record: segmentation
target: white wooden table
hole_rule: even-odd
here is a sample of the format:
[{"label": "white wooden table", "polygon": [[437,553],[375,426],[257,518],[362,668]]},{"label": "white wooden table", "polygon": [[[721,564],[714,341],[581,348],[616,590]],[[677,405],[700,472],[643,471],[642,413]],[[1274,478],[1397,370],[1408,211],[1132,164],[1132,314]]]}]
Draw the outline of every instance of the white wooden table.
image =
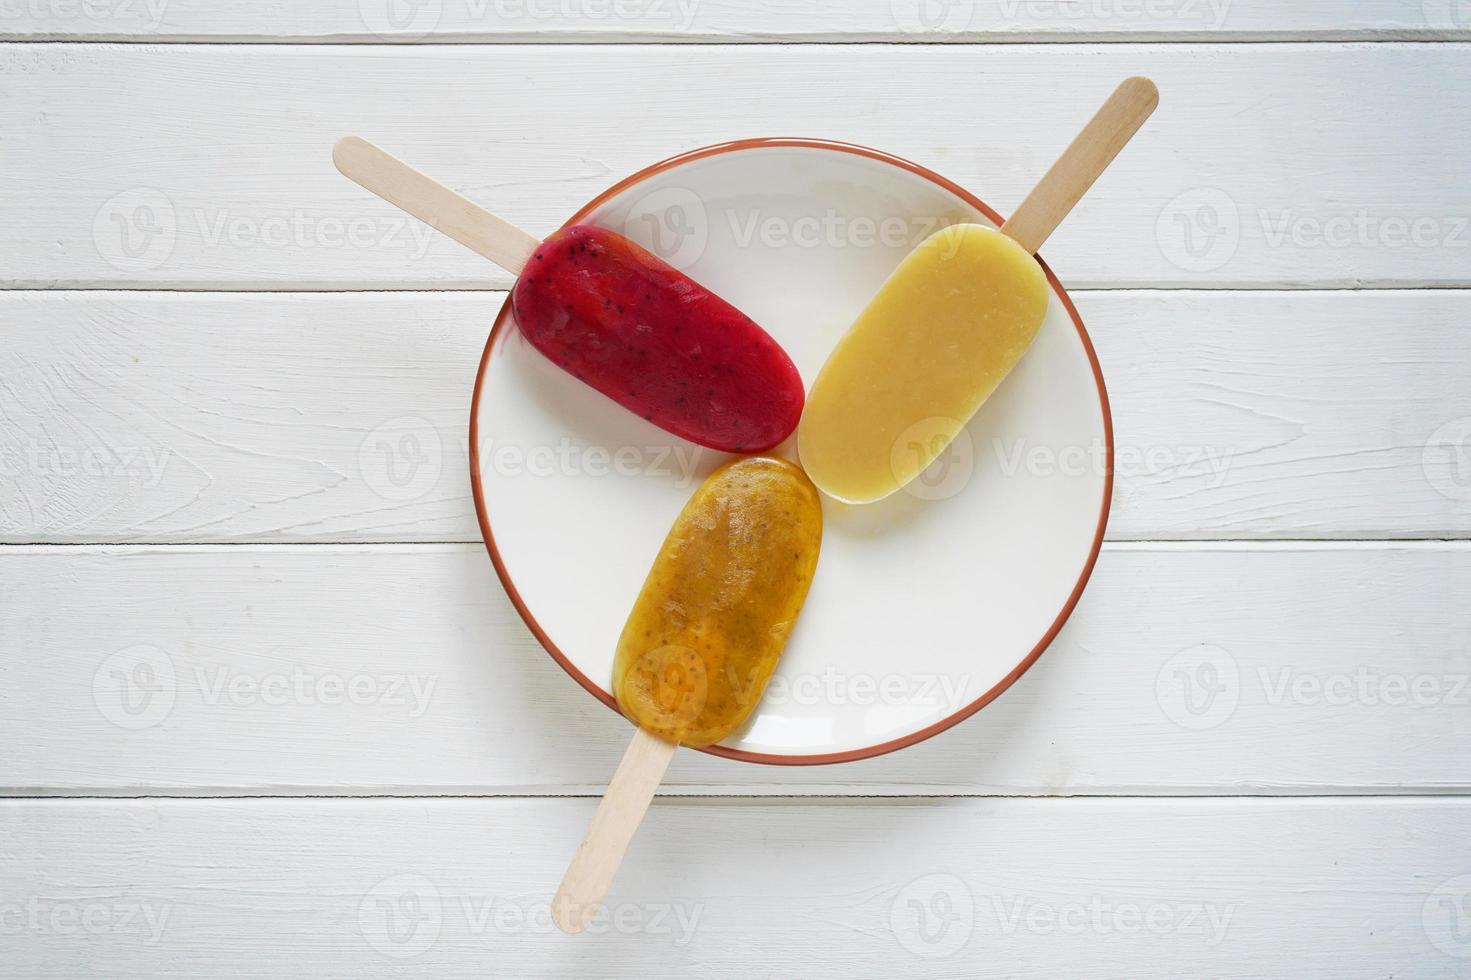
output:
[{"label": "white wooden table", "polygon": [[[252,0],[39,0],[5,5],[0,23],[0,543],[0,974],[7,976],[598,976],[1457,977],[1471,975],[1471,10],[1464,0],[965,0],[919,8],[906,0],[423,0],[262,4]],[[1051,650],[1003,699],[954,731],[894,756],[841,767],[771,770],[682,752],[615,889],[602,935],[569,939],[552,930],[545,904],[626,739],[627,725],[577,688],[534,643],[500,590],[477,534],[464,459],[470,382],[506,277],[362,194],[329,167],[330,141],[348,131],[369,136],[538,234],[621,175],[686,148],[748,135],[817,135],[876,146],[937,168],[1007,212],[1114,82],[1137,72],[1159,81],[1161,110],[1046,249],[1095,338],[1114,402],[1120,468],[1108,543],[1084,602]],[[405,484],[372,447],[407,421],[422,435],[419,476]]]}]

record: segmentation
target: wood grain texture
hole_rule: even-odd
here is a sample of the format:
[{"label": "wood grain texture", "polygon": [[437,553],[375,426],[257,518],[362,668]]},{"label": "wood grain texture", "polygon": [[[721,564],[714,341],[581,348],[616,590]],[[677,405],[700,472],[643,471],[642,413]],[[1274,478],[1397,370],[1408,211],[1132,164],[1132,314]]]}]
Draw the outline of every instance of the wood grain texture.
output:
[{"label": "wood grain texture", "polygon": [[[12,542],[479,541],[466,465],[469,404],[478,358],[503,294],[225,294],[0,292],[0,455],[0,540]],[[1154,538],[1464,537],[1471,532],[1471,462],[1462,443],[1471,413],[1471,293],[1454,291],[1225,293],[1108,291],[1074,296],[1099,352],[1112,399],[1116,434],[1116,494],[1108,533],[1116,540]],[[416,459],[427,468],[400,485],[392,476]],[[1017,447],[978,446],[976,451],[1014,460]]]},{"label": "wood grain texture", "polygon": [[[0,238],[6,286],[241,288],[506,287],[508,276],[353,185],[330,166],[330,145],[338,135],[358,132],[532,234],[546,235],[585,201],[628,173],[686,149],[734,138],[779,134],[837,137],[899,154],[935,168],[1008,213],[1122,78],[1146,73],[1160,85],[1163,106],[1049,244],[1045,256],[1069,286],[1454,286],[1471,284],[1471,183],[1471,89],[1446,84],[1471,72],[1471,44],[1102,45],[1083,56],[1069,45],[487,46],[483,47],[0,45],[0,128],[10,134],[6,166],[23,178],[0,183]],[[1394,139],[1366,139],[1365,120],[1394,120]]]},{"label": "wood grain texture", "polygon": [[0,806],[0,877],[6,886],[7,968],[20,977],[71,979],[78,976],[469,977],[736,977],[802,975],[838,978],[945,977],[1072,977],[1291,976],[1305,979],[1459,976],[1468,947],[1455,905],[1466,898],[1471,855],[1468,801],[1247,801],[1025,800],[792,803],[700,800],[658,801],[593,934],[573,940],[554,931],[546,912],[563,858],[592,811],[591,800],[267,801],[10,801]]},{"label": "wood grain texture", "polygon": [[[222,796],[228,799],[0,799],[0,973],[20,977],[739,976],[900,977],[1462,976],[1471,960],[1471,711],[1471,542],[1138,543],[1139,538],[1466,538],[1471,518],[1471,292],[1417,288],[1471,286],[1471,16],[1463,0],[999,0],[342,0],[289,4],[239,0],[59,0],[0,8],[0,41],[115,40],[132,44],[0,43],[0,563],[0,796]],[[777,132],[829,136],[876,146],[932,166],[1008,212],[1118,80],[1142,72],[1162,83],[1166,105],[1045,250],[1081,305],[1111,385],[1120,454],[1110,544],[1073,620],[1038,665],[998,702],[955,730],[892,757],[802,771],[748,766],[681,751],[592,936],[558,936],[548,901],[630,730],[572,683],[530,637],[494,579],[469,507],[464,438],[475,363],[509,277],[356,188],[330,168],[332,140],[359,131],[538,235],[625,173],[701,143]],[[404,287],[465,292],[293,294]],[[410,455],[433,479],[400,481]]]},{"label": "wood grain texture", "polygon": [[[0,755],[0,786],[17,793],[600,793],[629,737],[629,725],[570,681],[537,644],[509,605],[479,545],[0,548],[0,735],[11,750]],[[739,764],[689,751],[677,753],[663,792],[1121,794],[1437,792],[1471,787],[1471,759],[1447,749],[1471,737],[1471,607],[1471,545],[1108,546],[1075,615],[1039,663],[998,701],[956,729],[904,752],[860,763],[799,769]],[[942,685],[918,676],[903,688],[915,698],[944,698]],[[796,681],[787,696],[824,697],[826,688]]]},{"label": "wood grain texture", "polygon": [[1288,4],[1265,0],[1158,0],[1152,3],[1107,0],[1071,4],[1049,0],[959,1],[941,5],[915,0],[463,0],[394,5],[388,0],[326,0],[311,4],[262,4],[255,0],[122,0],[105,5],[19,5],[0,22],[0,39],[47,39],[165,41],[432,42],[455,41],[681,41],[702,42],[985,41],[1288,40],[1464,39],[1471,36],[1471,19],[1451,0],[1404,2],[1400,0],[1301,0]]}]

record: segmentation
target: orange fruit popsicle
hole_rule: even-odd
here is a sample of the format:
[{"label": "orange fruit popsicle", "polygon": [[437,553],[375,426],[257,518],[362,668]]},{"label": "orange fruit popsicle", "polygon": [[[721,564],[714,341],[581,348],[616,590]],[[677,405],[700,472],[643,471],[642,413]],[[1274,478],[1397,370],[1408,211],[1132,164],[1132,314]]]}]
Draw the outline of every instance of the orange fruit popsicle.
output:
[{"label": "orange fruit popsicle", "polygon": [[640,727],[667,740],[694,747],[711,745],[739,730],[763,695],[811,584],[820,548],[822,519],[819,494],[799,467],[779,458],[758,456],[733,461],[716,470],[695,492],[670,530],[620,637],[614,665],[614,692],[621,710]]}]

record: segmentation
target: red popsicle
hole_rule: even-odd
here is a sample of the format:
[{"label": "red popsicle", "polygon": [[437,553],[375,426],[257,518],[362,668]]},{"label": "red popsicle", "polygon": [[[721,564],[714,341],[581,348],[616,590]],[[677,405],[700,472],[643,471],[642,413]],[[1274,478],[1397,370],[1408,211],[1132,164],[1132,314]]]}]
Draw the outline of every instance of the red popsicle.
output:
[{"label": "red popsicle", "polygon": [[595,226],[573,226],[555,233],[540,244],[526,264],[513,292],[513,310],[524,337],[550,360],[630,410],[674,434],[717,450],[754,453],[775,446],[793,432],[802,411],[804,390],[800,375],[783,349],[750,318],[673,267],[621,235]]},{"label": "red popsicle", "polygon": [[805,393],[799,374],[783,349],[750,318],[670,265],[616,233],[590,225],[559,230],[542,243],[359,137],[346,137],[334,146],[334,161],[346,176],[518,276],[512,299],[517,322],[529,342],[560,367],[642,417],[683,438],[723,452],[759,452],[773,447],[793,433],[801,413]]}]

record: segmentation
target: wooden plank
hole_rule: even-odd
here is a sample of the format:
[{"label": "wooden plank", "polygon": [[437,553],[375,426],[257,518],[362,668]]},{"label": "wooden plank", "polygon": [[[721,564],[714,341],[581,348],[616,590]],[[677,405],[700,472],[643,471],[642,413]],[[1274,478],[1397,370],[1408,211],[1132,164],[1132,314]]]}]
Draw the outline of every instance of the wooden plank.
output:
[{"label": "wooden plank", "polygon": [[24,977],[234,975],[338,977],[785,976],[798,961],[804,977],[1076,977],[1287,976],[1303,978],[1459,976],[1470,950],[1460,908],[1471,888],[1471,804],[1464,800],[1338,801],[938,800],[899,802],[658,801],[590,935],[573,941],[551,927],[547,900],[592,808],[592,800],[366,800],[362,801],[9,801],[0,806],[0,869],[8,969]]},{"label": "wooden plank", "polygon": [[[139,548],[13,547],[0,549],[0,733],[11,750],[0,755],[0,786],[21,793],[600,793],[628,739],[628,724],[577,687],[536,643],[512,610],[479,546],[323,546]],[[1435,792],[1471,788],[1471,758],[1443,749],[1471,738],[1471,606],[1471,552],[1466,544],[1362,545],[1130,545],[1106,548],[1083,601],[1051,649],[1005,696],[957,729],[901,753],[856,764],[798,769],[745,765],[681,751],[662,792],[1120,794]],[[903,689],[925,698],[942,688],[915,677]]]},{"label": "wooden plank", "polygon": [[[504,296],[484,293],[329,294],[0,293],[0,448],[0,540],[9,542],[478,541],[466,464],[469,398],[484,338]],[[1115,418],[1117,491],[1109,531],[1113,539],[1172,538],[1464,537],[1471,532],[1471,462],[1460,453],[1471,422],[1471,293],[1446,290],[1347,293],[1105,292],[1077,294],[1108,380]],[[407,488],[391,485],[378,441],[412,430],[435,476]],[[1014,461],[1018,446],[982,446],[978,449]]]},{"label": "wooden plank", "polygon": [[984,3],[968,0],[928,6],[918,0],[556,0],[449,0],[394,7],[386,0],[328,0],[308,5],[263,6],[251,0],[114,0],[110,2],[17,5],[0,23],[0,39],[34,40],[380,42],[599,42],[620,41],[707,42],[996,41],[1301,40],[1464,39],[1471,36],[1471,20],[1453,0],[1427,0],[1423,4],[1396,0],[1300,0],[1288,5],[1266,0],[1091,0],[1085,3],[1021,0]]},{"label": "wooden plank", "polygon": [[[413,46],[44,45],[0,45],[0,76],[47,83],[6,86],[0,109],[11,179],[0,185],[0,248],[7,257],[3,285],[219,288],[505,287],[509,279],[481,259],[407,219],[334,171],[330,144],[346,132],[366,136],[534,234],[546,234],[581,204],[627,173],[683,150],[734,138],[779,134],[825,136],[878,147],[932,166],[1006,211],[1012,210],[1118,80],[1137,73],[1154,77],[1164,95],[1160,110],[1048,246],[1046,256],[1070,286],[1471,286],[1471,184],[1458,178],[1471,166],[1471,89],[1449,83],[1471,71],[1471,44],[1104,45],[1082,57],[1068,45],[918,45]],[[1371,120],[1396,120],[1394,140],[1372,139]]]}]

